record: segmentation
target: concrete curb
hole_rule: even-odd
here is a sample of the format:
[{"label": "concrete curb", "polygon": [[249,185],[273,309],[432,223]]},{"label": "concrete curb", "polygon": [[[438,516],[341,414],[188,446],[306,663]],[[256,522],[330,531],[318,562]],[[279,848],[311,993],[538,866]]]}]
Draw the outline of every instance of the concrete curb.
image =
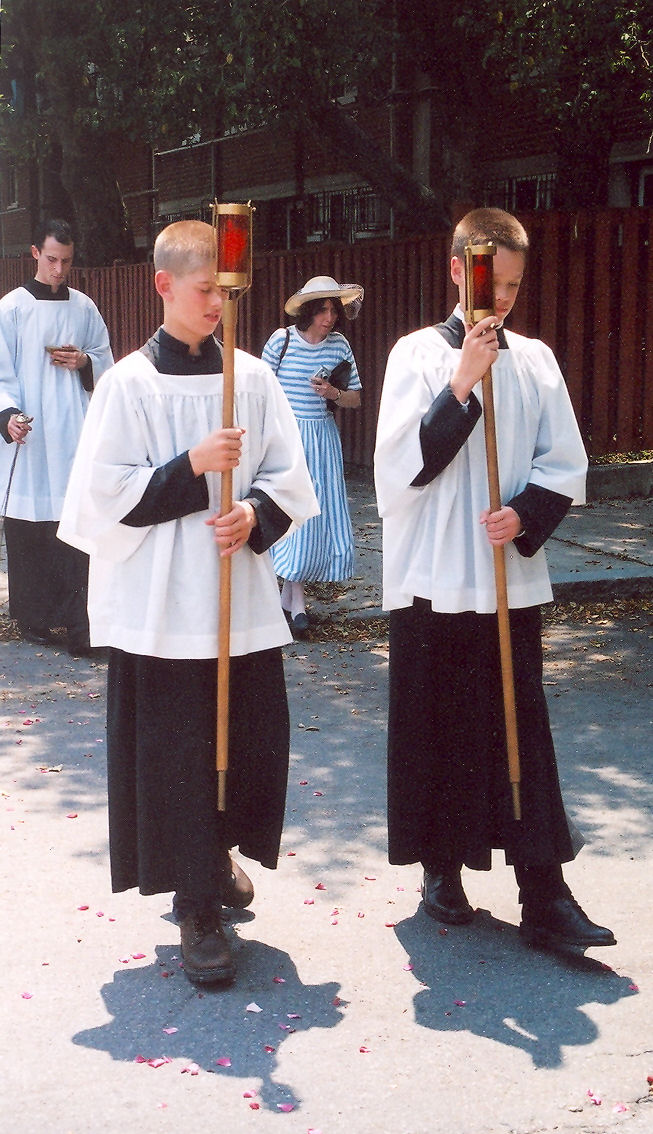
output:
[{"label": "concrete curb", "polygon": [[593,501],[603,499],[625,499],[635,496],[645,497],[653,495],[653,460],[643,460],[634,462],[608,465],[590,465],[587,478],[587,501]]}]

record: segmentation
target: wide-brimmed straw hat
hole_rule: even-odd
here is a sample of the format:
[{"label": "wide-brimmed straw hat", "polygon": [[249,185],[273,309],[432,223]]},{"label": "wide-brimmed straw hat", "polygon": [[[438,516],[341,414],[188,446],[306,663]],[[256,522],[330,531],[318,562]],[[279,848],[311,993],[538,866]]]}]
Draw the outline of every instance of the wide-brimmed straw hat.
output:
[{"label": "wide-brimmed straw hat", "polygon": [[364,294],[363,286],[356,284],[338,284],[336,280],[327,276],[318,276],[310,279],[295,293],[288,299],[285,305],[285,312],[291,316],[296,316],[303,304],[313,300],[331,298],[338,299],[342,302],[346,316],[351,319],[355,318],[360,308]]}]

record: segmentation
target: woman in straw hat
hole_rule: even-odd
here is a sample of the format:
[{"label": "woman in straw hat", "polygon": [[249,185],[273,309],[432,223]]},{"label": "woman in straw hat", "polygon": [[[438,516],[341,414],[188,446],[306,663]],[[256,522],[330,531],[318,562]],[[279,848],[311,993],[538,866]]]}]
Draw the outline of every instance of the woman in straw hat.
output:
[{"label": "woman in straw hat", "polygon": [[353,534],[347,499],[340,435],[331,409],[336,405],[348,409],[359,408],[361,385],[354,357],[347,339],[336,327],[344,325],[343,315],[353,320],[359,312],[364,288],[355,284],[339,284],[329,276],[318,276],[309,280],[285,304],[285,312],[296,320],[292,326],[275,330],[264,347],[262,357],[276,373],[296,416],[321,512],[301,528],[272,548],[273,563],[278,576],[283,579],[281,602],[294,634],[306,633],[309,624],[305,606],[304,583],[349,579],[353,573]]}]

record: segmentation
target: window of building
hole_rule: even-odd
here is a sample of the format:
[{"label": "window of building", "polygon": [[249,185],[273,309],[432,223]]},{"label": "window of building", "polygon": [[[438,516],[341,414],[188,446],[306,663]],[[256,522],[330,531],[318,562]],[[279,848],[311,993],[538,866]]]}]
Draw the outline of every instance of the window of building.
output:
[{"label": "window of building", "polygon": [[653,167],[649,166],[642,169],[639,178],[638,204],[643,207],[649,208],[653,208]]},{"label": "window of building", "polygon": [[556,177],[555,172],[535,175],[492,180],[487,183],[484,190],[484,205],[499,207],[511,212],[547,210],[553,208]]},{"label": "window of building", "polygon": [[5,209],[13,209],[18,207],[18,185],[17,172],[15,166],[9,166],[5,171],[2,178],[2,207]]}]

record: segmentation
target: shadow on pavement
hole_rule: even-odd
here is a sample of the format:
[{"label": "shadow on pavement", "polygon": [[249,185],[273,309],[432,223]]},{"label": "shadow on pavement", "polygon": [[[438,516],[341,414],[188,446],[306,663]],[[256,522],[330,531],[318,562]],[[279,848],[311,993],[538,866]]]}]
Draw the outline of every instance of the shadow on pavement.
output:
[{"label": "shadow on pavement", "polygon": [[[101,989],[106,1008],[113,1018],[110,1023],[76,1033],[74,1044],[105,1052],[118,1061],[185,1060],[191,1074],[194,1063],[205,1072],[237,1079],[246,1088],[256,1090],[255,1098],[264,1109],[277,1110],[280,1104],[301,1105],[301,1099],[291,1086],[275,1079],[281,1045],[297,1031],[334,1028],[343,1018],[338,997],[340,985],[333,981],[315,985],[303,984],[288,953],[254,940],[239,946],[229,930],[238,965],[238,982],[230,988],[190,986],[180,968],[179,946],[156,946],[157,962],[140,968],[117,970],[112,982]],[[226,1057],[232,1061],[229,1067],[217,1065],[216,1060]],[[261,1011],[246,1011],[247,1004],[256,1004]],[[178,1029],[166,1035],[164,1028]]]},{"label": "shadow on pavement", "polygon": [[422,1027],[446,1033],[465,1031],[527,1053],[537,1068],[556,1068],[564,1062],[563,1048],[593,1044],[598,1034],[596,1024],[582,1009],[591,1003],[610,1004],[638,993],[630,978],[616,973],[601,962],[582,955],[545,953],[526,948],[520,941],[516,928],[496,919],[484,910],[479,910],[471,927],[445,927],[429,919],[421,906],[414,915],[397,924],[395,932],[410,961],[418,987],[413,998],[415,1022]]}]

